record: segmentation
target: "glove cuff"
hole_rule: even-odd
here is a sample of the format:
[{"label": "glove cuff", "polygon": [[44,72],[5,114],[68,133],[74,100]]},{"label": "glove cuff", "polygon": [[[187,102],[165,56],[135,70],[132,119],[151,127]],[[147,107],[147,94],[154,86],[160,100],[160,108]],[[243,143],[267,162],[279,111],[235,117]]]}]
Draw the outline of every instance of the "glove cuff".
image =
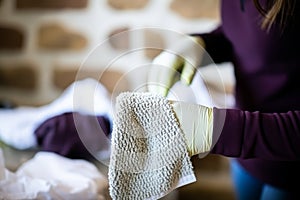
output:
[{"label": "glove cuff", "polygon": [[193,132],[191,147],[191,155],[196,155],[205,153],[211,151],[212,145],[213,124],[213,108],[211,108],[203,106],[199,106],[198,111],[198,119],[195,119],[198,124],[194,126],[196,128]]}]

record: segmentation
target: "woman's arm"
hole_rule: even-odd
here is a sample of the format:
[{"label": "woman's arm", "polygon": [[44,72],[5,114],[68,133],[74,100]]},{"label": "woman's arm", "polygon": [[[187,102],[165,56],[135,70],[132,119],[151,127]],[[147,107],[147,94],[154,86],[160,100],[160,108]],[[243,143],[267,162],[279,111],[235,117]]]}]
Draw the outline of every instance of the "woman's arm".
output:
[{"label": "woman's arm", "polygon": [[222,109],[214,108],[214,131],[219,132],[220,137],[211,152],[212,153],[219,154],[231,157],[248,158],[259,158],[269,160],[287,161],[290,160],[300,160],[300,111],[291,111],[284,113],[272,113],[250,112],[232,109]]}]

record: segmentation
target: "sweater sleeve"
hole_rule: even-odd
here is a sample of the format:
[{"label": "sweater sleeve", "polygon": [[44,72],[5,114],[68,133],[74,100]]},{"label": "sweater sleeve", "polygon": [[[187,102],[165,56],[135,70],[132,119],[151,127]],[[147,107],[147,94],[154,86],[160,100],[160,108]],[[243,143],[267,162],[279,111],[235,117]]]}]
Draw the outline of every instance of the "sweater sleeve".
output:
[{"label": "sweater sleeve", "polygon": [[199,36],[204,40],[205,44],[205,49],[207,53],[215,63],[229,62],[232,61],[232,46],[230,42],[223,33],[223,30],[221,25],[214,30],[212,32],[199,34],[195,33],[196,34],[191,34],[191,36]]},{"label": "sweater sleeve", "polygon": [[300,111],[291,111],[284,113],[271,113],[251,112],[232,109],[222,109],[214,108],[214,135],[220,135],[211,153],[218,154],[230,157],[246,158],[258,158],[267,160],[286,161],[291,161],[300,160]]}]

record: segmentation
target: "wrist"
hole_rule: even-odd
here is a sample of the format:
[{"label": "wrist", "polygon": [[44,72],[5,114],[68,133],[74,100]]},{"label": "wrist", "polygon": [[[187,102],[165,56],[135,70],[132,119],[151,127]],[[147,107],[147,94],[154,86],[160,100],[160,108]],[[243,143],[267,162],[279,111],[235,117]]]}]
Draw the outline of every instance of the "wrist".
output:
[{"label": "wrist", "polygon": [[198,111],[197,117],[195,117],[193,124],[192,139],[187,143],[191,146],[187,148],[189,149],[191,155],[196,155],[206,153],[211,151],[212,145],[213,124],[213,108],[211,108],[203,106],[199,106]]}]

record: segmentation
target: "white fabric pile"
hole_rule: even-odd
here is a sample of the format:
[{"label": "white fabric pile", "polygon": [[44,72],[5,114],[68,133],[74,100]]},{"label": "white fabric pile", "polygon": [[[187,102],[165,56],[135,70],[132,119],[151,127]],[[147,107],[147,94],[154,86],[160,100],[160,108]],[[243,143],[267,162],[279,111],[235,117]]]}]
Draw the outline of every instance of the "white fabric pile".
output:
[{"label": "white fabric pile", "polygon": [[40,152],[36,154],[34,158],[25,162],[15,173],[11,172],[5,168],[4,159],[0,147],[0,199],[18,200],[23,199],[32,199],[47,200],[51,199],[60,200],[80,200],[84,199],[91,200],[103,200],[108,198],[108,179],[91,163],[84,160],[74,160],[66,158],[50,152]]},{"label": "white fabric pile", "polygon": [[112,151],[109,169],[109,178],[110,194],[113,199],[157,199],[162,197],[176,188],[196,181],[195,177],[190,159],[188,155],[185,140],[174,113],[170,104],[166,99],[160,96],[148,93],[134,93],[126,92],[120,94],[117,99],[116,106],[116,112],[114,118],[114,125],[112,135]]}]

